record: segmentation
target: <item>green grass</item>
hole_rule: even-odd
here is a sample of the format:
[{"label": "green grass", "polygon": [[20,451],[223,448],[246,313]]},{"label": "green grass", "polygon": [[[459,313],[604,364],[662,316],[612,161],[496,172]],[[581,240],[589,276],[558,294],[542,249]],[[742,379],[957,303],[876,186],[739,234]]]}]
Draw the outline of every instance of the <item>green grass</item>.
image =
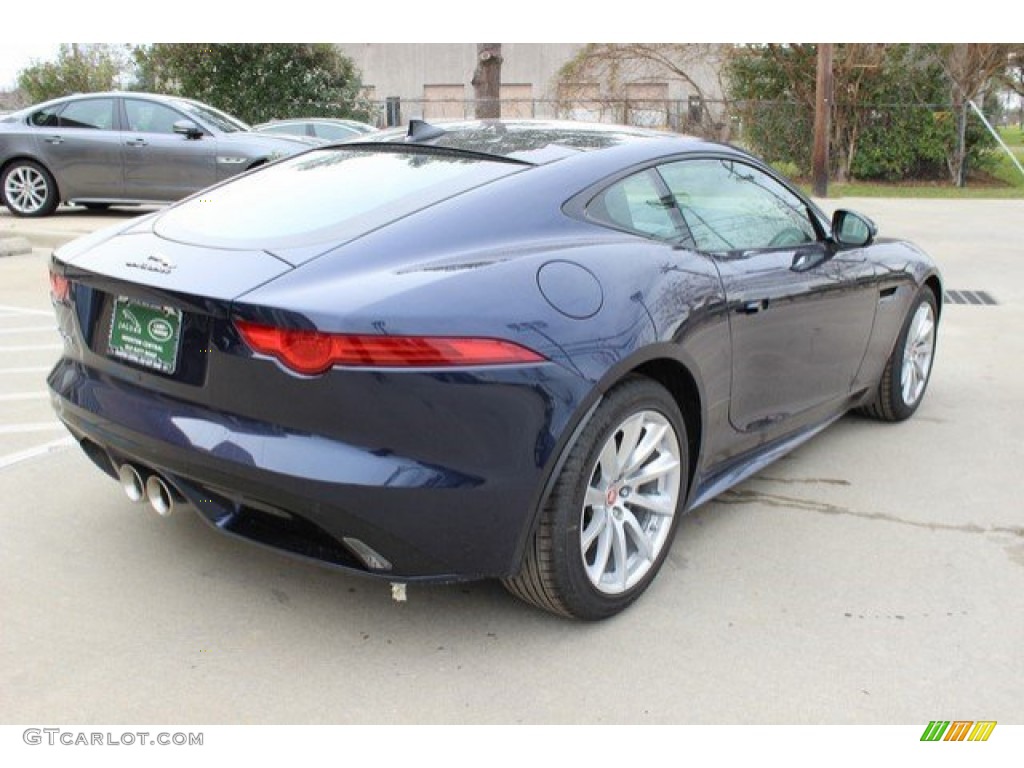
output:
[{"label": "green grass", "polygon": [[1024,148],[1024,131],[1018,126],[1002,126],[998,131],[1002,139],[1012,148],[1019,147]]},{"label": "green grass", "polygon": [[[893,184],[857,182],[844,184],[834,183],[829,184],[828,193],[830,198],[855,197],[920,198],[933,199],[1024,199],[1024,179],[1007,160],[1007,164],[1021,179],[1020,186],[998,186],[970,184],[965,188],[958,188],[945,184]],[[804,189],[809,195],[810,191],[809,186]]]}]

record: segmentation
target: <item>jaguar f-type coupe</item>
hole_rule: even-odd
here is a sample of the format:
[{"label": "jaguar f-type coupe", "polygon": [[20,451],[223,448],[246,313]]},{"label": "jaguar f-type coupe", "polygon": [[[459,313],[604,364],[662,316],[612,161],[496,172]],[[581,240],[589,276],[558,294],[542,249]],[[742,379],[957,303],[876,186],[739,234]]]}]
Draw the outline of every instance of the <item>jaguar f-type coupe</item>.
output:
[{"label": "jaguar f-type coupe", "polygon": [[890,422],[908,418],[919,407],[928,384],[943,293],[937,268],[929,257],[907,242],[880,239],[867,218],[841,209],[830,218],[771,168],[736,148],[688,137],[616,126],[542,122],[469,122],[435,126],[415,121],[406,130],[312,150],[221,183],[166,209],[66,245],[50,261],[52,297],[66,347],[48,379],[54,408],[90,458],[136,499],[163,513],[188,505],[220,531],[323,563],[397,582],[498,578],[524,601],[566,616],[595,620],[620,612],[646,589],[666,559],[680,516],[767,465],[854,408]]}]

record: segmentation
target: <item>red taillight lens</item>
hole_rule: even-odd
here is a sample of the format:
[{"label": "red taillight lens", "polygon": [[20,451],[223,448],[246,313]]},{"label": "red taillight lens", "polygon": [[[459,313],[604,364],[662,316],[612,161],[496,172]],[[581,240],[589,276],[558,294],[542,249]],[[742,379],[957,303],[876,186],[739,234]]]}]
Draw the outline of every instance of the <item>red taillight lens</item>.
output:
[{"label": "red taillight lens", "polygon": [[288,367],[302,374],[312,375],[321,374],[333,366],[422,367],[482,366],[543,362],[543,357],[529,349],[507,341],[485,338],[399,336],[332,334],[315,331],[284,329],[242,321],[235,322],[245,341],[254,351],[275,357]]},{"label": "red taillight lens", "polygon": [[70,299],[70,281],[66,278],[58,274],[51,270],[49,273],[50,289],[51,296],[54,301],[65,303]]}]

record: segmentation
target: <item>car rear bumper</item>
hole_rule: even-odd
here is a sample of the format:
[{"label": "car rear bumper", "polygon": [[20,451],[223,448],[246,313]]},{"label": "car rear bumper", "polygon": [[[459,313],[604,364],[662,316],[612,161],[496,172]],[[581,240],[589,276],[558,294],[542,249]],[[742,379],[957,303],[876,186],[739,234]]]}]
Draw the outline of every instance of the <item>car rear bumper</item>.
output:
[{"label": "car rear bumper", "polygon": [[[54,410],[93,461],[114,478],[120,465],[130,463],[144,478],[156,474],[218,530],[332,566],[398,581],[448,581],[505,576],[514,574],[548,468],[580,396],[582,383],[549,364],[544,378],[562,378],[556,398],[525,370],[496,373],[505,392],[514,387],[519,411],[502,418],[520,424],[512,433],[494,434],[496,455],[520,455],[515,467],[496,466],[493,472],[482,472],[479,465],[462,469],[440,461],[446,441],[457,439],[461,426],[444,417],[409,428],[435,430],[438,457],[408,458],[398,447],[367,447],[171,398],[65,357],[48,378]],[[466,402],[467,419],[490,400],[487,385],[467,389],[480,403]],[[385,560],[367,559],[365,546]]]}]

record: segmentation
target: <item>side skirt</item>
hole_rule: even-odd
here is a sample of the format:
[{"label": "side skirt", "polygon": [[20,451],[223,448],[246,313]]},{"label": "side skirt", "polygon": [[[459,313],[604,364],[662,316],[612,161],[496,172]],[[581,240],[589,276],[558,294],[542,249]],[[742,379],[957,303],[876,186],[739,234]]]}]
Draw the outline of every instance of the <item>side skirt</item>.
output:
[{"label": "side skirt", "polygon": [[844,410],[822,421],[762,445],[735,458],[715,469],[713,473],[696,479],[695,486],[687,511],[695,509],[708,501],[763,469],[807,441],[846,414]]}]

